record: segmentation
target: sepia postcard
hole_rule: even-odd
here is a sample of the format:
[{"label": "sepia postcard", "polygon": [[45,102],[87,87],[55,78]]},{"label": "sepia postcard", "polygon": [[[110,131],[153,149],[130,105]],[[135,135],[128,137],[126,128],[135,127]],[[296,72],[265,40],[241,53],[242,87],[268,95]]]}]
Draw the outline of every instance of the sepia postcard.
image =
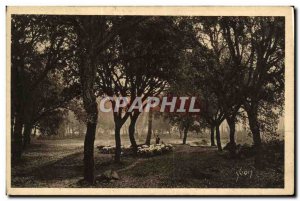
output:
[{"label": "sepia postcard", "polygon": [[6,191],[8,196],[37,195],[131,196],[220,196],[239,195],[248,196],[277,195],[292,196],[295,192],[295,173],[294,82],[294,7],[49,7],[7,6],[7,108]]}]

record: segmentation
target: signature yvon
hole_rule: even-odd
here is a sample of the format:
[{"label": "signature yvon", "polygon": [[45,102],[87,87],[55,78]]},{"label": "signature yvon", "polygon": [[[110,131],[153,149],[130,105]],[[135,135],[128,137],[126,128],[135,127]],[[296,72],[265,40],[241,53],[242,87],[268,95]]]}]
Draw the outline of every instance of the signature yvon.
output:
[{"label": "signature yvon", "polygon": [[248,169],[240,167],[237,171],[236,169],[236,182],[238,182],[238,181],[241,177],[246,178],[247,178],[251,179],[253,175],[253,169]]}]

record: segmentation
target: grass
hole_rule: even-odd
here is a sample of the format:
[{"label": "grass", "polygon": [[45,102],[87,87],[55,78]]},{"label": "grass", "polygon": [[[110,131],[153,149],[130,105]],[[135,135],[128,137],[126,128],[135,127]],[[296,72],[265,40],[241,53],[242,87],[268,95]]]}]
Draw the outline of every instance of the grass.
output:
[{"label": "grass", "polygon": [[[137,187],[152,188],[161,188],[165,187],[176,188],[180,187],[201,188],[283,188],[284,184],[283,157],[279,160],[270,159],[263,170],[258,170],[253,167],[253,158],[237,159],[226,159],[221,153],[220,155],[215,147],[203,146],[175,145],[174,152],[163,155],[147,158],[123,157],[121,165],[113,163],[113,155],[107,154],[101,154],[95,148],[95,175],[100,175],[107,170],[114,170],[118,172],[120,179],[112,182],[104,182],[98,181],[95,185],[89,187],[124,188],[124,187],[131,188]],[[84,187],[77,182],[82,179],[83,167],[83,153],[82,142],[70,140],[58,141],[35,141],[25,154],[22,163],[12,164],[12,187],[64,187],[68,188],[77,187]],[[271,153],[283,151],[277,148]],[[247,175],[242,175],[245,171]],[[241,174],[238,178],[237,174]]]}]

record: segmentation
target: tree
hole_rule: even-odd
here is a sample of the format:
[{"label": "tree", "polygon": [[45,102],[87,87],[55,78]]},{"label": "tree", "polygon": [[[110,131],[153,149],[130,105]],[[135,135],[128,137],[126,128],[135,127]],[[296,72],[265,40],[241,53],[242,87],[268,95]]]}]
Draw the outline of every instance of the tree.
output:
[{"label": "tree", "polygon": [[[219,68],[216,61],[213,51],[207,47],[203,44],[199,42],[200,39],[194,42],[190,49],[186,50],[184,55],[182,57],[182,67],[179,73],[179,80],[180,80],[173,90],[174,91],[182,95],[189,96],[196,96],[199,102],[200,112],[198,121],[201,122],[201,127],[205,127],[209,126],[211,129],[211,145],[214,146],[214,129],[216,129],[216,136],[218,148],[220,151],[222,150],[220,138],[220,134],[219,127],[225,117],[224,112],[221,107],[221,102],[219,98],[216,93],[219,89],[222,84],[221,73],[218,72]],[[198,36],[198,29],[194,29],[194,37]]]},{"label": "tree", "polygon": [[[130,112],[128,111],[136,97],[140,97],[145,107],[145,102],[149,96],[156,96],[162,92],[166,86],[171,73],[175,69],[178,62],[178,55],[181,50],[180,45],[175,42],[179,40],[179,34],[173,32],[174,26],[174,19],[171,17],[147,17],[145,20],[141,18],[139,23],[131,29],[131,32],[126,32],[120,33],[108,51],[103,54],[109,55],[106,61],[99,66],[99,86],[103,92],[109,96],[122,97],[129,97],[130,101],[125,109],[120,109],[114,112],[116,144],[116,154],[115,159],[118,163],[120,159],[120,148],[121,144],[119,135],[121,127],[130,116],[129,137],[134,151],[137,151],[137,146],[134,135],[136,122],[141,112],[138,108]],[[136,20],[132,17],[127,17],[126,20]],[[114,100],[112,100],[113,109],[116,104]],[[173,65],[173,69],[169,68]]]},{"label": "tree", "polygon": [[150,145],[151,141],[152,131],[152,127],[153,117],[153,113],[152,108],[149,112],[148,117],[148,130],[146,139],[145,143],[146,145]]},{"label": "tree", "polygon": [[[243,80],[243,67],[250,60],[243,60],[247,51],[247,46],[243,46],[238,44],[245,44],[246,38],[240,31],[244,25],[244,21],[240,21],[240,23],[235,23],[236,27],[235,28],[236,31],[232,34],[228,32],[229,29],[224,21],[228,20],[228,17],[218,17],[205,21],[203,28],[203,34],[206,35],[212,50],[215,56],[216,65],[221,73],[217,82],[216,89],[213,90],[219,100],[219,104],[223,111],[228,124],[230,129],[230,142],[231,151],[234,152],[236,144],[235,143],[235,124],[237,120],[238,110],[239,110],[244,99],[244,97],[242,89],[241,84]],[[232,39],[233,37],[235,41],[235,45]]]},{"label": "tree", "polygon": [[[43,91],[41,89],[46,82],[50,83],[57,70],[64,68],[70,60],[69,47],[67,43],[73,39],[66,37],[66,32],[68,31],[65,26],[57,26],[57,17],[52,17],[31,15],[19,16],[17,15],[12,17],[12,39],[11,43],[12,51],[12,58],[11,65],[12,77],[11,81],[12,91],[12,112],[13,126],[12,155],[14,159],[20,159],[22,151],[30,141],[30,134],[36,117],[39,111],[36,99],[40,96],[43,97],[49,93],[49,88]],[[54,105],[49,104],[43,110],[50,112],[50,108]],[[22,142],[22,136],[24,136],[24,145]],[[24,130],[24,134],[22,134],[22,130]]]},{"label": "tree", "polygon": [[183,117],[181,121],[182,121],[183,129],[183,144],[186,144],[188,131],[189,131],[194,124],[194,119],[190,116],[192,115],[188,115],[184,117]]},{"label": "tree", "polygon": [[[273,135],[276,131],[276,121],[280,115],[283,109],[284,75],[284,22],[283,18],[271,17],[253,17],[249,18],[223,17],[220,20],[220,26],[227,45],[231,64],[239,73],[238,78],[235,85],[239,87],[238,91],[230,95],[236,94],[240,97],[236,104],[236,108],[229,113],[227,112],[226,118],[231,130],[231,139],[234,132],[234,123],[238,109],[242,105],[246,111],[249,119],[249,124],[253,137],[254,145],[256,152],[256,156],[255,163],[256,167],[262,166],[261,155],[261,141],[260,130],[267,127],[270,128]],[[266,118],[266,109],[272,113],[272,118]],[[270,124],[273,126],[266,126]]]},{"label": "tree", "polygon": [[48,116],[53,116],[57,117],[62,116],[63,110],[65,110],[70,101],[74,98],[78,96],[80,92],[78,89],[77,83],[72,85],[69,85],[62,81],[62,76],[60,71],[55,73],[51,73],[44,81],[40,83],[39,87],[34,91],[36,92],[32,94],[34,98],[32,100],[30,107],[30,114],[28,109],[26,115],[28,119],[24,126],[24,131],[23,138],[24,136],[23,145],[24,150],[29,143],[30,145],[30,137],[32,128],[40,124],[40,121],[47,121]]},{"label": "tree", "polygon": [[[143,27],[137,27],[137,36],[130,39],[128,38],[124,40],[125,49],[129,50],[126,57],[129,58],[135,55],[135,59],[132,61],[129,60],[127,70],[128,68],[127,74],[130,78],[130,85],[131,97],[142,96],[144,101],[150,96],[158,96],[166,87],[171,78],[170,73],[176,69],[176,64],[178,61],[178,56],[182,48],[182,44],[178,43],[180,31],[176,29],[176,25],[175,22],[179,20],[174,17],[154,17],[141,25]],[[134,111],[130,117],[131,120],[129,133],[133,148],[136,146],[134,136],[134,128],[140,112]],[[150,110],[149,115],[148,132],[145,144],[150,144],[152,129],[152,110]],[[152,34],[144,37],[151,30]],[[173,65],[173,69],[169,68]]]},{"label": "tree", "polygon": [[[97,89],[95,85],[97,76],[97,70],[100,66],[101,62],[106,58],[106,55],[102,53],[108,50],[110,45],[117,35],[140,21],[139,17],[138,20],[126,21],[121,17],[115,16],[116,17],[102,16],[71,16],[66,18],[66,23],[72,26],[77,39],[77,52],[79,60],[79,68],[80,80],[82,91],[83,104],[86,112],[86,122],[87,128],[84,145],[84,180],[92,184],[94,183],[94,145],[95,135],[98,117],[98,112],[97,108],[96,95],[100,95],[104,92],[101,90],[95,90]],[[118,134],[115,140],[119,142],[118,138]],[[120,128],[117,125],[116,128]],[[112,90],[113,88],[108,89]]]},{"label": "tree", "polygon": [[[253,137],[256,154],[255,165],[259,168],[263,167],[261,155],[261,131],[267,131],[269,130],[264,130],[270,122],[272,124],[271,131],[273,134],[277,124],[273,120],[278,119],[283,109],[284,97],[284,18],[276,17],[261,17],[257,18],[251,18],[249,21],[247,32],[250,36],[251,58],[252,62],[248,65],[246,67],[247,72],[245,80],[245,90],[248,92],[246,101],[243,104],[248,116],[249,124]],[[273,118],[264,118],[263,116],[271,114]],[[270,120],[266,123],[266,119]]]},{"label": "tree", "polygon": [[61,110],[52,112],[47,114],[47,116],[46,116],[40,120],[36,126],[37,126],[41,134],[44,135],[50,136],[53,135],[58,135],[60,125],[66,117],[66,110],[62,110],[64,109]]},{"label": "tree", "polygon": [[[197,86],[199,86],[202,96],[202,102],[205,107],[202,116],[209,126],[211,130],[211,145],[214,146],[214,129],[216,129],[216,134],[218,149],[222,150],[220,139],[220,134],[219,127],[222,122],[226,118],[230,128],[230,143],[234,149],[235,147],[235,142],[234,140],[236,117],[245,97],[242,85],[245,72],[243,66],[250,61],[243,58],[247,55],[247,46],[240,44],[245,44],[247,41],[244,34],[240,31],[244,25],[244,21],[235,22],[236,27],[235,28],[236,32],[232,33],[228,33],[228,25],[224,22],[230,18],[227,17],[204,17],[195,19],[195,27],[200,44],[196,44],[196,46],[205,47],[206,50],[195,47],[194,62],[194,67],[202,73],[196,74]],[[207,61],[205,66],[203,64],[203,59]],[[237,41],[234,44],[232,40]]]},{"label": "tree", "polygon": [[[164,116],[165,119],[168,119],[170,124],[178,127],[180,134],[180,136],[183,131],[183,140],[182,144],[186,144],[188,132],[192,130],[198,130],[198,128],[195,124],[195,122],[199,121],[199,112],[195,113],[191,113],[188,111],[191,103],[191,99],[186,99],[184,102],[184,108],[186,112],[175,112],[182,106],[180,106],[182,101],[181,99],[177,99],[175,106],[174,112],[169,112],[170,107],[167,107]],[[200,106],[199,102],[196,102],[195,107],[199,110]]]}]

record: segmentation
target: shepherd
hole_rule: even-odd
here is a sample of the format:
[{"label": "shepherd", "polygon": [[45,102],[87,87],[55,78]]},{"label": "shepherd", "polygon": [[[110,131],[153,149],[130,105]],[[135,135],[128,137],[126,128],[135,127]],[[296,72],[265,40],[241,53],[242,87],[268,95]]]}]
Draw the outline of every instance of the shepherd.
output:
[{"label": "shepherd", "polygon": [[158,135],[156,137],[156,144],[159,144],[160,143],[160,139]]}]

